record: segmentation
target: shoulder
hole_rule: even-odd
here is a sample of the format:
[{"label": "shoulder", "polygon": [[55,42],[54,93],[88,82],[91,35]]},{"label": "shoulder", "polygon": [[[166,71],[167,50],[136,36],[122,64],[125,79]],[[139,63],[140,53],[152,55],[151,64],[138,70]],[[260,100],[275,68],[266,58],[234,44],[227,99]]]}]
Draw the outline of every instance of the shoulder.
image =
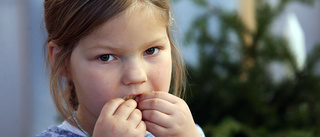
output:
[{"label": "shoulder", "polygon": [[201,127],[197,124],[196,125],[198,130],[201,136],[201,137],[205,137],[205,135]]},{"label": "shoulder", "polygon": [[[201,137],[205,137],[205,135],[201,127],[197,124],[196,125],[197,129],[199,132],[201,136]],[[151,134],[151,133],[147,131],[145,137],[155,137],[155,136]]]},{"label": "shoulder", "polygon": [[[84,137],[69,131],[56,126],[51,126],[53,127],[50,127],[46,130],[40,134],[35,136],[36,137]],[[206,137],[205,136],[200,126],[196,124],[197,128],[200,133],[202,137]],[[146,137],[155,137],[149,132],[147,132],[145,136]]]},{"label": "shoulder", "polygon": [[78,135],[67,130],[65,130],[56,126],[53,126],[49,128],[40,134],[35,136],[36,137],[84,137],[82,136]]}]

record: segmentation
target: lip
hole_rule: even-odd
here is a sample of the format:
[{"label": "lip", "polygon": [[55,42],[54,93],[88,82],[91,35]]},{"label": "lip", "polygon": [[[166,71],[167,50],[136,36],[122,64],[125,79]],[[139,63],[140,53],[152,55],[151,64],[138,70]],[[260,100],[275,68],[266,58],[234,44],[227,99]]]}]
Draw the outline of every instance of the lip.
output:
[{"label": "lip", "polygon": [[132,94],[124,97],[123,98],[124,100],[128,100],[131,99],[136,100],[136,98],[140,95],[142,94]]}]

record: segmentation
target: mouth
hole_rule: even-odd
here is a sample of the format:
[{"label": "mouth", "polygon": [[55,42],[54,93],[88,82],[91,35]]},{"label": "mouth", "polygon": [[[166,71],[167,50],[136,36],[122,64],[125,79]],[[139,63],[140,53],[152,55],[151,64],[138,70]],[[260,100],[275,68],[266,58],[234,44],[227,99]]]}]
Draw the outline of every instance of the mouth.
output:
[{"label": "mouth", "polygon": [[125,96],[123,99],[126,101],[130,99],[136,100],[135,99],[139,96],[137,95],[128,95],[130,96]]}]

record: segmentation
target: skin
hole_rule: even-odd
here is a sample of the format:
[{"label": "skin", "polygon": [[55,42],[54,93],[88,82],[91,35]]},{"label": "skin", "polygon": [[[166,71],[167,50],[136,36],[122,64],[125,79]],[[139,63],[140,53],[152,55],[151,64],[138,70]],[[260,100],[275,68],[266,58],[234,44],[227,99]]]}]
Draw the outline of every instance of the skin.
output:
[{"label": "skin", "polygon": [[[200,136],[195,125],[190,111],[186,103],[181,99],[173,95],[168,93],[170,85],[172,69],[171,48],[165,24],[157,18],[158,13],[155,9],[147,8],[141,4],[137,4],[130,13],[122,14],[104,24],[99,28],[79,41],[71,55],[69,68],[61,75],[73,80],[76,90],[79,102],[79,106],[77,112],[77,118],[80,122],[83,128],[90,134],[96,137],[104,136],[144,136],[147,130],[156,136]],[[53,66],[55,58],[59,52],[59,48],[55,43],[49,42],[49,55]],[[126,101],[122,98],[130,95],[139,95],[136,100],[130,99]]]}]

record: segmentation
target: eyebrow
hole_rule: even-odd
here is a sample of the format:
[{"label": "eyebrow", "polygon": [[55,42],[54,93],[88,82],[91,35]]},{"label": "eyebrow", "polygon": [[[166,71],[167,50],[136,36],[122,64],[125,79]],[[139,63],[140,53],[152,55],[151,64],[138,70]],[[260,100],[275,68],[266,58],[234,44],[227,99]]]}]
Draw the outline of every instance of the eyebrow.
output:
[{"label": "eyebrow", "polygon": [[[123,49],[118,46],[113,46],[105,44],[97,44],[91,47],[87,48],[87,50],[102,49],[104,49],[114,51],[121,51],[119,50]],[[167,40],[169,38],[165,37],[162,37],[157,39],[143,44],[139,49],[141,48],[145,48],[151,45],[153,45]]]},{"label": "eyebrow", "polygon": [[161,38],[148,42],[143,45],[142,48],[145,48],[151,45],[153,45],[157,44],[161,42],[163,42],[167,40],[169,40],[169,38],[167,37],[161,37]]}]

